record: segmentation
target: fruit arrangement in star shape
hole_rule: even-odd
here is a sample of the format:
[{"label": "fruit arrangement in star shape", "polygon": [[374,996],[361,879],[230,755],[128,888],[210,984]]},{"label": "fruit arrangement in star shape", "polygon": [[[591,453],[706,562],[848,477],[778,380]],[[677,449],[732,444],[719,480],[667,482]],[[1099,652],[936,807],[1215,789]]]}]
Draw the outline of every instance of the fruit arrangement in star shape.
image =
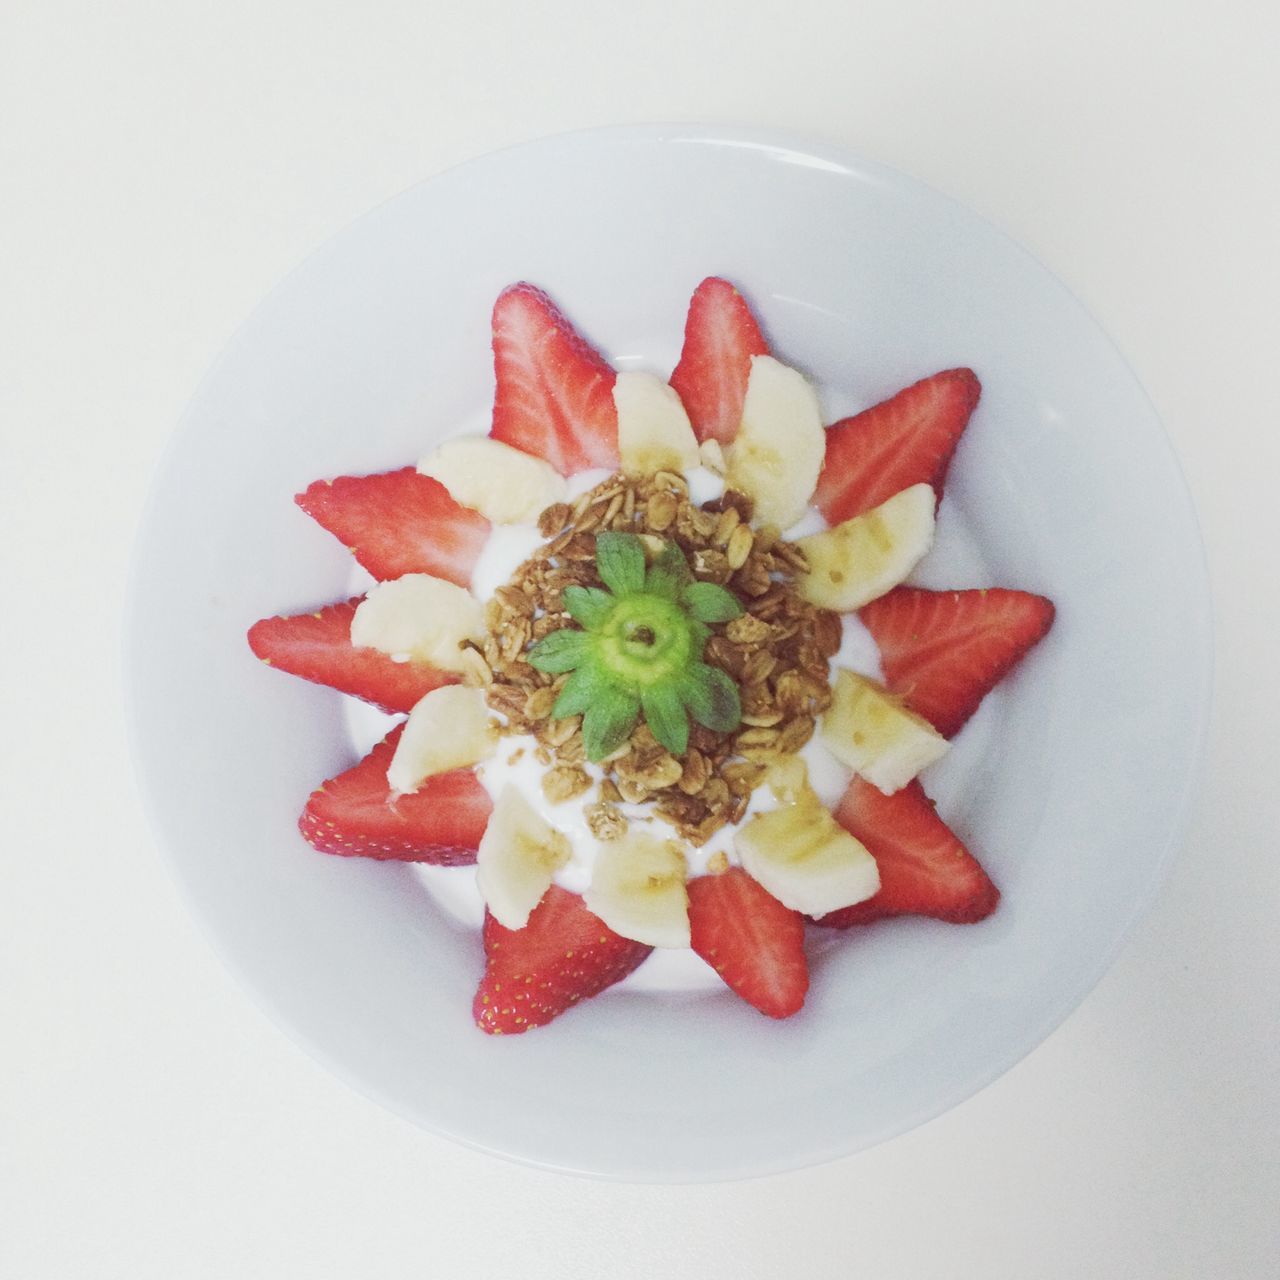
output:
[{"label": "fruit arrangement in star shape", "polygon": [[[311,846],[328,854],[477,868],[487,908],[482,935],[485,968],[472,1004],[477,1025],[491,1034],[528,1031],[625,978],[658,946],[691,946],[739,997],[775,1019],[796,1014],[808,989],[806,922],[841,930],[911,913],[970,924],[994,911],[1000,894],[983,868],[935,810],[917,775],[942,755],[987,694],[1051,628],[1055,609],[1045,597],[1011,589],[929,590],[903,582],[930,547],[950,460],[981,395],[970,369],[937,372],[867,410],[824,428],[817,397],[805,377],[775,359],[745,298],[724,279],[700,283],[689,306],[682,352],[668,384],[648,374],[616,373],[536,286],[516,283],[498,297],[492,317],[496,389],[489,435],[446,442],[417,467],[313,483],[295,500],[379,582],[366,595],[301,615],[260,620],[248,633],[251,650],[270,666],[364,700],[388,714],[408,715],[362,761],[318,787],[298,823]],[[817,738],[854,776],[838,805],[822,806],[796,753],[773,760],[759,789],[766,801],[734,830],[735,862],[720,854],[692,878],[677,844],[639,826],[599,845],[590,889],[575,894],[555,880],[568,858],[568,842],[511,787],[492,798],[475,771],[496,751],[502,728],[485,709],[484,609],[468,588],[495,525],[528,522],[565,497],[567,479],[587,470],[641,477],[682,472],[709,464],[761,528],[787,529],[814,507],[829,527],[797,539],[797,596],[816,609],[856,615],[878,645],[884,683],[836,668]],[[678,763],[698,726],[726,734],[739,727],[742,710],[735,681],[703,654],[709,636],[744,612],[734,581],[706,582],[673,540],[604,531],[596,535],[595,584],[564,592],[563,625],[531,643],[519,659],[557,682],[557,717],[580,717],[586,760],[607,762],[640,726]]]}]

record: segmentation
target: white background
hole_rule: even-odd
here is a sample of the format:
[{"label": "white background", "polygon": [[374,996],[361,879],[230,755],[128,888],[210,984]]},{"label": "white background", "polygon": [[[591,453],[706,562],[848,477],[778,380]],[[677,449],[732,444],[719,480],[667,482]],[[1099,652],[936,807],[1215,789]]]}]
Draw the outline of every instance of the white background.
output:
[{"label": "white background", "polygon": [[[1280,290],[1280,12],[1273,2],[930,0],[523,3],[68,2],[9,0],[0,12],[0,498],[8,615],[0,630],[5,884],[0,894],[0,1275],[18,1280],[177,1277],[779,1277],[1272,1277],[1280,1273],[1280,807],[1276,775]],[[510,1166],[426,1136],[346,1090],[267,1024],[221,969],[181,907],[139,812],[122,740],[117,634],[130,542],[152,466],[201,373],[260,296],[309,250],[374,203],[455,162],[528,137],[595,124],[656,119],[726,121],[790,128],[847,145],[926,180],[1008,229],[1079,293],[1127,355],[1167,423],[1202,514],[1216,593],[1219,667],[1210,768],[1191,838],[1160,901],[1102,985],[1046,1044],[987,1091],[923,1129],[836,1165],[750,1183],[689,1188],[605,1186]]]}]

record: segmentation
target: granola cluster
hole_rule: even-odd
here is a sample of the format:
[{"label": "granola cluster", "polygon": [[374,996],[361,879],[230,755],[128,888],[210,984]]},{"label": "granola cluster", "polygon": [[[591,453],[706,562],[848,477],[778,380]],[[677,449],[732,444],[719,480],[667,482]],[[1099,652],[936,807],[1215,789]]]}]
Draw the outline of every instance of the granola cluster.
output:
[{"label": "granola cluster", "polygon": [[[598,791],[585,812],[596,838],[613,839],[628,827],[620,804],[648,803],[693,845],[702,845],[724,826],[740,820],[770,761],[803,748],[831,699],[827,663],[842,642],[839,616],[803,601],[793,589],[794,577],[806,568],[802,552],[770,526],[753,528],[751,499],[733,490],[699,508],[690,501],[687,483],[679,473],[662,472],[642,478],[616,474],[570,504],[555,504],[542,512],[538,528],[547,541],[495,595],[486,608],[487,637],[482,651],[471,650],[472,674],[486,686],[488,705],[506,719],[505,734],[534,736],[547,797],[556,803]],[[693,724],[687,753],[677,758],[664,749],[643,722],[602,764],[605,776],[597,785],[587,770],[579,716],[553,720],[550,710],[569,676],[538,671],[524,659],[530,644],[573,623],[563,606],[563,590],[570,586],[597,587],[595,534],[607,530],[636,533],[652,558],[671,540],[685,553],[696,579],[726,586],[743,602],[744,615],[714,627],[703,660],[724,670],[739,687],[743,723],[732,733],[718,733]]]}]

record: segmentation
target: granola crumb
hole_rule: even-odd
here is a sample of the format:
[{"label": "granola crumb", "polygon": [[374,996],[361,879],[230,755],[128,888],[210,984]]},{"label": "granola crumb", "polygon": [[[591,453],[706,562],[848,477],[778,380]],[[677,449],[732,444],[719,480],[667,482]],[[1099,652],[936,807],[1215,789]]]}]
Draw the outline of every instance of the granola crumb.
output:
[{"label": "granola crumb", "polygon": [[598,839],[605,841],[616,839],[625,833],[628,827],[626,819],[615,805],[600,801],[587,806],[585,813],[587,824],[593,835]]},{"label": "granola crumb", "polygon": [[553,803],[563,803],[587,792],[592,784],[590,776],[580,767],[565,765],[559,765],[548,770],[542,779],[542,788],[547,800]]}]

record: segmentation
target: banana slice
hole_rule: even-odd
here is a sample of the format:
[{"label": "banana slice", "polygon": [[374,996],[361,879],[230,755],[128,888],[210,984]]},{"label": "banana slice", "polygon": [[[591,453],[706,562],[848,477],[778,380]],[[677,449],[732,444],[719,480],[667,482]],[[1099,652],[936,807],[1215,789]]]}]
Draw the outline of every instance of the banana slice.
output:
[{"label": "banana slice", "polygon": [[833,686],[833,700],[821,723],[822,739],[833,754],[885,794],[892,794],[910,782],[919,772],[945,754],[950,744],[923,718],[907,709],[882,686],[852,671],[839,668]]},{"label": "banana slice", "polygon": [[491,756],[496,748],[498,736],[488,712],[484,694],[479,689],[450,684],[428,692],[412,708],[388,767],[387,778],[392,791],[401,794],[414,791],[430,776],[473,765]]},{"label": "banana slice", "polygon": [[797,589],[804,598],[823,608],[844,612],[860,608],[902,582],[933,545],[936,500],[932,487],[924,482],[901,491],[877,507],[821,533],[798,539],[796,544],[808,559],[809,571],[797,580]]},{"label": "banana slice", "polygon": [[374,586],[357,608],[351,622],[351,641],[354,646],[372,647],[401,661],[418,660],[445,671],[465,672],[468,664],[462,655],[462,645],[469,640],[481,643],[485,635],[483,606],[466,589],[427,574],[410,574]]},{"label": "banana slice", "polygon": [[754,500],[756,521],[786,529],[803,516],[813,494],[825,454],[825,436],[819,403],[812,387],[800,373],[767,356],[753,356],[739,431],[727,452],[727,486],[747,494]]},{"label": "banana slice", "polygon": [[563,500],[566,490],[565,479],[546,462],[503,443],[486,437],[468,436],[447,441],[418,463],[418,471],[439,480],[458,503],[479,512],[494,524],[515,524],[535,521],[546,507]]},{"label": "banana slice", "polygon": [[618,934],[654,947],[687,948],[691,944],[686,885],[687,861],[678,843],[633,830],[617,839],[602,843],[593,866],[591,883],[584,896],[585,905]]},{"label": "banana slice", "polygon": [[682,472],[700,464],[699,446],[687,413],[676,391],[653,374],[625,370],[617,375],[613,390],[618,422],[618,440],[622,471],[629,474],[650,475],[658,471]]},{"label": "banana slice", "polygon": [[551,884],[555,871],[566,865],[572,855],[569,840],[540,816],[515,786],[507,785],[499,794],[477,852],[477,884],[491,914],[507,929],[521,929]]},{"label": "banana slice", "polygon": [[809,786],[795,775],[793,763],[789,771],[769,780],[781,807],[755,816],[735,836],[735,848],[746,871],[784,905],[803,914],[817,916],[867,899],[879,890],[879,874],[873,857],[861,843],[840,827]]}]

